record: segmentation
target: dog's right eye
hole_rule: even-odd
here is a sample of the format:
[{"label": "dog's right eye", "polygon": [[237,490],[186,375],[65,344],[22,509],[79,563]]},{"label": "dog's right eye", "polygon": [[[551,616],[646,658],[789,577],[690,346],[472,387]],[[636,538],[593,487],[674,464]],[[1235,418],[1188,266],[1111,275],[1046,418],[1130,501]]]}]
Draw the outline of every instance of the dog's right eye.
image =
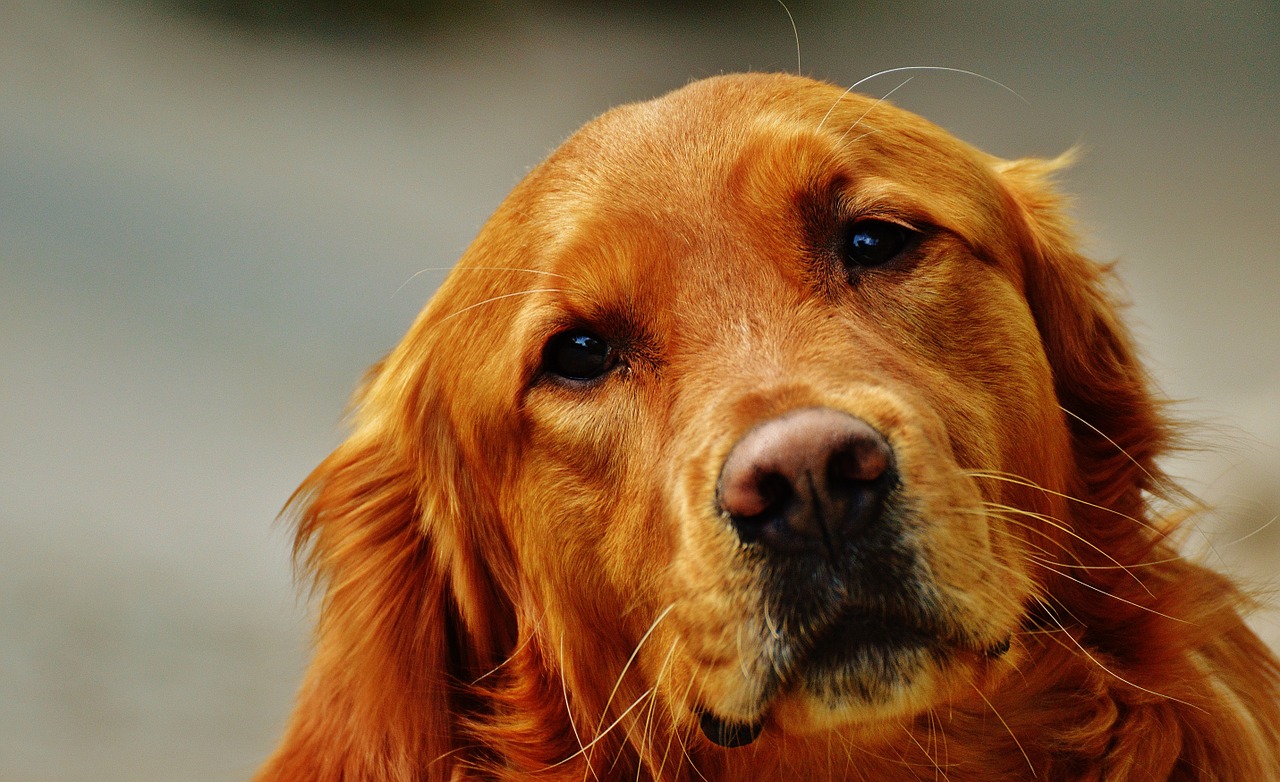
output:
[{"label": "dog's right eye", "polygon": [[558,333],[549,340],[544,351],[543,364],[545,371],[565,379],[579,381],[595,380],[609,371],[616,364],[616,352],[606,340],[586,330],[577,329]]},{"label": "dog's right eye", "polygon": [[876,219],[862,219],[851,223],[846,229],[843,241],[843,251],[845,263],[851,268],[868,268],[882,266],[895,259],[908,248],[915,233],[904,226],[894,222]]}]

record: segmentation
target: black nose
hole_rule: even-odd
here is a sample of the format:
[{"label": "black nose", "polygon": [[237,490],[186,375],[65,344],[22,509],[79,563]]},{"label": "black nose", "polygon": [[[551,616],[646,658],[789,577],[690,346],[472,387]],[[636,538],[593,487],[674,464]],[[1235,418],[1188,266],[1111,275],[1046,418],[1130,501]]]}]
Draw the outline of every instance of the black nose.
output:
[{"label": "black nose", "polygon": [[886,439],[864,420],[831,408],[804,408],[767,421],[749,431],[732,449],[721,470],[717,501],[744,543],[758,543],[782,553],[799,553],[825,550],[832,557],[879,519],[886,495],[895,482],[892,450]]}]

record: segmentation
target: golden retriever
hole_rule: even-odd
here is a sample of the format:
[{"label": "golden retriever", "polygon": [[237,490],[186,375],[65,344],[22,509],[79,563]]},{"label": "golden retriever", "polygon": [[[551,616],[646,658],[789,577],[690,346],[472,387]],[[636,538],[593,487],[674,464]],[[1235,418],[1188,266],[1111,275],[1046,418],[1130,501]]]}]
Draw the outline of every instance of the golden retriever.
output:
[{"label": "golden retriever", "polygon": [[1178,556],[1169,522],[1151,506],[1174,492],[1155,464],[1174,438],[1107,290],[1108,270],[1079,254],[1050,180],[1062,161],[993,159],[908,112],[798,76],[737,74],[700,81],[653,101],[618,108],[586,125],[523,180],[491,219],[400,344],[370,372],[356,399],[351,437],[319,466],[294,496],[299,560],[322,592],[315,655],[281,745],[260,773],[259,780],[1239,780],[1280,780],[1280,664],[1240,618],[1248,603],[1226,578]]}]

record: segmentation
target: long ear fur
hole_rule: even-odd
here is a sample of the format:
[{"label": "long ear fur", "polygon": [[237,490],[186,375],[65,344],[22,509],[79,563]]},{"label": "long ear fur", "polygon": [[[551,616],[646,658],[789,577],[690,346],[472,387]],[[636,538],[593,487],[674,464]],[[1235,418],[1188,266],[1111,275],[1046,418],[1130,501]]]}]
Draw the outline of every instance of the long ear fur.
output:
[{"label": "long ear fur", "polygon": [[465,710],[463,683],[486,663],[497,640],[491,630],[471,631],[458,607],[466,604],[472,613],[490,613],[488,628],[501,613],[473,560],[464,566],[457,538],[462,503],[454,494],[456,465],[448,464],[449,437],[436,440],[429,455],[411,445],[396,423],[383,366],[375,368],[357,400],[355,433],[312,472],[295,494],[288,508],[297,518],[295,554],[322,594],[314,658],[299,694],[297,706],[280,747],[259,774],[258,780],[446,780],[464,760],[457,715]]},{"label": "long ear fur", "polygon": [[1156,463],[1175,439],[1107,288],[1111,269],[1080,255],[1051,180],[1055,172],[1071,162],[1071,153],[1055,160],[1022,160],[1002,164],[996,168],[1022,219],[1025,288],[1053,373],[1056,392],[1071,433],[1074,483],[1070,488],[1071,569],[1051,587],[1046,625],[1061,628],[1081,653],[1078,664],[1103,668],[1117,712],[1114,723],[1098,726],[1109,739],[1107,779],[1247,780],[1280,778],[1280,663],[1240,618],[1250,602],[1226,578],[1179,557],[1169,537],[1177,523],[1153,518],[1148,502],[1152,496],[1176,497],[1178,492]]},{"label": "long ear fur", "polygon": [[1073,151],[1053,160],[1025,159],[1002,164],[999,173],[1022,214],[1027,235],[1024,245],[1027,296],[1052,367],[1058,397],[1068,419],[1078,474],[1091,500],[1127,514],[1142,507],[1141,491],[1161,491],[1167,484],[1155,461],[1172,444],[1171,430],[1136,354],[1127,329],[1120,320],[1118,303],[1110,291],[1111,268],[1088,259],[1076,250],[1077,242],[1052,182],[1055,173],[1074,162]]}]

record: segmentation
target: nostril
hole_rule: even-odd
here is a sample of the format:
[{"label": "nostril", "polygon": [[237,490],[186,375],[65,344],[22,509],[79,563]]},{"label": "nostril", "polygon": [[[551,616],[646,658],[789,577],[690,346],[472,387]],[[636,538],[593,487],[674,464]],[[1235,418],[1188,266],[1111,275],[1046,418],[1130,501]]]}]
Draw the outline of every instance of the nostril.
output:
[{"label": "nostril", "polygon": [[788,477],[776,472],[762,471],[752,474],[742,481],[735,481],[728,485],[722,484],[720,492],[720,506],[733,520],[743,542],[755,542],[770,524],[781,518],[796,503],[796,491]]},{"label": "nostril", "polygon": [[758,504],[758,511],[748,516],[765,516],[774,515],[781,512],[794,500],[796,493],[788,477],[776,472],[766,472],[758,477],[756,484]]},{"label": "nostril", "polygon": [[787,480],[779,474],[761,469],[752,464],[743,469],[723,472],[719,493],[720,507],[732,517],[751,518],[764,514],[777,505],[786,501],[793,492]]},{"label": "nostril", "polygon": [[834,483],[845,482],[873,482],[883,477],[890,467],[891,457],[887,442],[876,433],[873,437],[854,437],[841,448],[833,453],[828,464],[828,479]]}]

